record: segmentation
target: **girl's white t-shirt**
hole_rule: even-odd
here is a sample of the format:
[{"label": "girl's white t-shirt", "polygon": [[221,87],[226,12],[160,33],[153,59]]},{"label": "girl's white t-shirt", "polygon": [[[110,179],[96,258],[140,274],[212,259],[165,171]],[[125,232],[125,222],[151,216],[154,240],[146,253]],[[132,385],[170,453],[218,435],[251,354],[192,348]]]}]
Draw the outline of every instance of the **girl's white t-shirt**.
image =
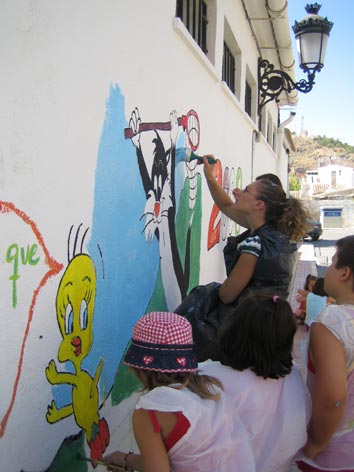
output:
[{"label": "girl's white t-shirt", "polygon": [[136,409],[142,408],[148,410],[167,412],[182,412],[190,423],[190,427],[184,436],[177,441],[168,452],[171,470],[175,472],[185,472],[189,471],[198,472],[256,472],[248,435],[233,403],[223,392],[218,400],[206,400],[184,388],[180,389],[169,386],[167,387],[158,387],[147,393],[142,395],[136,406]]},{"label": "girl's white t-shirt", "polygon": [[[308,390],[298,367],[294,365],[290,374],[278,379],[266,379],[258,376],[249,369],[238,371],[217,362],[206,361],[200,364],[200,372],[216,377],[223,383],[225,393],[231,398],[247,432],[251,448],[254,468],[258,472],[287,472],[292,460],[296,454],[304,445],[307,439],[307,426],[311,412],[311,400]],[[254,470],[245,468],[245,471]]]}]

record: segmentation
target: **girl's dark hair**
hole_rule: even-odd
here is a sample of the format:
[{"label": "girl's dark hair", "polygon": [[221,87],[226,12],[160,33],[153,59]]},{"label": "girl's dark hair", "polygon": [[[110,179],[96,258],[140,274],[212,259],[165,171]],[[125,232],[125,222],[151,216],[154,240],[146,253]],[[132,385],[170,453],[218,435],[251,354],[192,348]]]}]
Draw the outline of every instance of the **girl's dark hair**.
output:
[{"label": "girl's dark hair", "polygon": [[308,274],[306,277],[304,285],[304,290],[308,291],[310,282],[313,281],[315,282],[317,279],[317,277],[311,274]]},{"label": "girl's dark hair", "polygon": [[285,299],[256,291],[242,299],[222,331],[219,340],[224,357],[222,362],[235,369],[241,371],[249,368],[258,376],[277,379],[290,373],[292,366],[292,353],[293,339],[296,332],[297,326],[291,307]]},{"label": "girl's dark hair", "polygon": [[335,245],[337,249],[337,259],[336,268],[349,267],[354,274],[354,235],[350,235],[340,239],[336,241]]},{"label": "girl's dark hair", "polygon": [[309,215],[308,211],[299,200],[292,197],[287,198],[287,197],[282,187],[267,179],[257,180],[258,199],[264,201],[266,208],[265,219],[267,223],[274,223],[277,227],[277,229],[294,241],[298,241],[305,236],[308,229],[308,223]]},{"label": "girl's dark hair", "polygon": [[318,277],[315,282],[313,288],[312,293],[316,295],[329,297],[328,296],[328,295],[324,289],[324,278],[322,277]]},{"label": "girl's dark hair", "polygon": [[[337,262],[335,267],[338,269],[345,267],[348,267],[354,275],[354,235],[350,235],[340,239],[336,241],[335,245],[337,249],[336,253],[337,257]],[[353,291],[354,289],[354,276],[353,278]]]},{"label": "girl's dark hair", "polygon": [[179,388],[187,388],[192,392],[205,399],[217,400],[220,395],[220,390],[223,390],[223,386],[222,382],[212,376],[204,375],[200,375],[197,373],[168,373],[131,368],[140,382],[143,384],[143,390],[150,391],[157,387],[166,386],[177,383],[177,384],[181,384]]}]

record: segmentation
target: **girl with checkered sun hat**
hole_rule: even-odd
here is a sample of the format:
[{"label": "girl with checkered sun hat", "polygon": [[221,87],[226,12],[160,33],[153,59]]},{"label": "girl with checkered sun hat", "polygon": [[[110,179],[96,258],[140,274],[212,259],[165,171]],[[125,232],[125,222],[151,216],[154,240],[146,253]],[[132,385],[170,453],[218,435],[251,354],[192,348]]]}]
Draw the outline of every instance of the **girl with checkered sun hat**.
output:
[{"label": "girl with checkered sun hat", "polygon": [[193,351],[192,329],[190,323],[183,317],[174,313],[162,312],[154,312],[144,315],[134,326],[131,344],[123,360],[134,372],[143,386],[143,394],[136,405],[132,420],[134,435],[141,454],[126,453],[116,451],[104,457],[104,462],[120,466],[125,470],[134,470],[148,472],[170,472],[202,471],[235,472],[235,464],[243,471],[248,470],[251,454],[245,429],[231,400],[225,396],[221,382],[214,377],[199,374],[197,361]]}]

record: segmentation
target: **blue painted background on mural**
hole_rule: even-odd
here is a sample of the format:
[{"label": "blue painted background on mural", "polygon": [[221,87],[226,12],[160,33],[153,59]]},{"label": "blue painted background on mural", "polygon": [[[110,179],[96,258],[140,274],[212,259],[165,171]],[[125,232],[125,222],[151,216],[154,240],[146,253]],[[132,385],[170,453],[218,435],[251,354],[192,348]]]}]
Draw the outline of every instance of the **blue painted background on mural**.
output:
[{"label": "blue painted background on mural", "polygon": [[89,371],[94,370],[100,357],[104,354],[104,363],[101,378],[101,385],[107,394],[112,385],[119,362],[131,334],[132,327],[137,319],[144,314],[155,286],[159,264],[159,255],[157,239],[147,243],[142,232],[145,223],[140,218],[144,210],[146,199],[138,169],[135,149],[130,140],[124,139],[124,128],[128,127],[124,112],[124,99],[118,86],[113,86],[110,91],[106,106],[106,115],[99,147],[95,181],[93,220],[89,252],[95,263],[97,274],[97,287],[94,320],[94,338],[92,351],[86,360]]}]

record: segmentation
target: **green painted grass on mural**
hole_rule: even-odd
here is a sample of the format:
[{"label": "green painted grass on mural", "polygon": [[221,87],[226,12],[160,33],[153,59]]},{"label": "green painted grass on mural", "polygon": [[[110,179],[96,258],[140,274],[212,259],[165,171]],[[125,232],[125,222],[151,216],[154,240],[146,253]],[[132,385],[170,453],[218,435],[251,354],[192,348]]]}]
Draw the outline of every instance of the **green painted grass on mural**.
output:
[{"label": "green painted grass on mural", "polygon": [[149,303],[146,309],[146,313],[156,311],[168,311],[168,309],[163,286],[161,272],[161,265],[159,268],[156,280],[155,287],[153,292]]},{"label": "green painted grass on mural", "polygon": [[201,174],[196,174],[196,192],[193,210],[189,206],[190,180],[186,179],[181,193],[176,221],[176,234],[179,253],[183,268],[185,270],[187,243],[187,235],[190,229],[190,256],[189,267],[190,271],[188,287],[188,294],[195,286],[199,285],[200,267],[200,253],[201,241],[202,207]]},{"label": "green painted grass on mural", "polygon": [[[131,369],[127,366],[121,361],[119,366],[117,372],[114,382],[111,394],[111,400],[113,406],[117,405],[125,399],[130,397],[134,392],[141,390],[142,386]],[[122,358],[124,358],[125,352]]]},{"label": "green painted grass on mural", "polygon": [[82,430],[79,434],[69,437],[64,440],[55,457],[52,463],[46,472],[62,472],[66,471],[75,472],[88,472],[88,464],[84,461],[79,458],[85,455],[85,448],[84,450],[85,437]]}]

